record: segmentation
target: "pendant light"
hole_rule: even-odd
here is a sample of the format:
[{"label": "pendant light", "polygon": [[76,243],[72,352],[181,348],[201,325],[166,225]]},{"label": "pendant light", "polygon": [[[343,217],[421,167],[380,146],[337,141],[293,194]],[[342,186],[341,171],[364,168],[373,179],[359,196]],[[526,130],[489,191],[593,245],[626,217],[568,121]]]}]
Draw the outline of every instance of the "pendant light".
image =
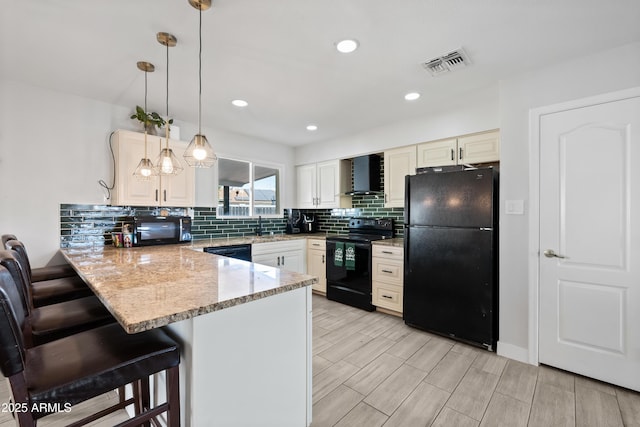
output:
[{"label": "pendant light", "polygon": [[[148,157],[147,152],[147,128],[145,125],[144,130],[144,156],[140,161],[133,174],[138,179],[143,181],[148,180],[153,176],[157,175],[157,173],[152,162]],[[136,67],[145,73],[144,112],[147,113],[147,74],[150,72],[154,72],[155,68],[153,64],[143,61],[138,61]]]},{"label": "pendant light", "polygon": [[156,163],[156,170],[161,175],[178,175],[183,169],[177,157],[169,146],[170,134],[170,122],[173,122],[169,117],[169,47],[174,47],[177,43],[177,39],[171,34],[163,32],[160,32],[156,34],[158,42],[166,47],[166,61],[167,65],[166,70],[166,121],[165,125],[166,135],[166,144],[165,148],[162,148]]},{"label": "pendant light", "polygon": [[199,86],[198,125],[198,133],[193,137],[184,154],[184,158],[188,165],[195,167],[212,167],[217,158],[212,148],[205,135],[202,134],[201,127],[201,114],[202,74],[202,12],[211,8],[211,0],[188,0],[191,6],[199,10]]}]

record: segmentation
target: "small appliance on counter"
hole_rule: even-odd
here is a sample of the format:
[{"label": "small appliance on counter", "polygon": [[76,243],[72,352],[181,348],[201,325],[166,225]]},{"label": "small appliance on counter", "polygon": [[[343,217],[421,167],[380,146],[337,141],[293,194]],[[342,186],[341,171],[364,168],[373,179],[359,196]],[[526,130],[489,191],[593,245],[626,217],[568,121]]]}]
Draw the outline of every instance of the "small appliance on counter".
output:
[{"label": "small appliance on counter", "polygon": [[191,228],[191,217],[187,216],[135,216],[133,217],[126,217],[123,223],[123,230],[129,231],[133,238],[132,246],[146,246],[153,245],[172,244],[188,242],[192,241]]},{"label": "small appliance on counter", "polygon": [[312,233],[317,232],[317,222],[316,217],[314,213],[304,213],[302,217],[302,231],[305,233]]},{"label": "small appliance on counter", "polygon": [[297,234],[301,233],[302,229],[302,215],[300,210],[296,209],[287,209],[287,220],[285,230],[285,234]]}]

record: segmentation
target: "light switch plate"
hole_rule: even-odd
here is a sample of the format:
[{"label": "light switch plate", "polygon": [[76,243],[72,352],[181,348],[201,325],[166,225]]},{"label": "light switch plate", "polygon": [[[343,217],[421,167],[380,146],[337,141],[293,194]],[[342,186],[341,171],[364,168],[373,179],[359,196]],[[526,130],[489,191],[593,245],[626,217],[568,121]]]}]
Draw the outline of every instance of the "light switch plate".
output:
[{"label": "light switch plate", "polygon": [[506,200],[505,203],[505,214],[510,215],[523,215],[524,213],[524,201],[522,200]]}]

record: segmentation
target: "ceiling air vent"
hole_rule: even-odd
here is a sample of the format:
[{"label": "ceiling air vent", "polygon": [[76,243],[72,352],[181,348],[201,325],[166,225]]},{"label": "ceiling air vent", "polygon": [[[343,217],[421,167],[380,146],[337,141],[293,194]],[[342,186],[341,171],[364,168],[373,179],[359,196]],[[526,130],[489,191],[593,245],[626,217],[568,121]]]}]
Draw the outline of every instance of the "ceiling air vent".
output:
[{"label": "ceiling air vent", "polygon": [[433,76],[435,76],[464,67],[470,63],[466,54],[462,48],[461,48],[437,58],[432,59],[423,63],[423,67]]}]

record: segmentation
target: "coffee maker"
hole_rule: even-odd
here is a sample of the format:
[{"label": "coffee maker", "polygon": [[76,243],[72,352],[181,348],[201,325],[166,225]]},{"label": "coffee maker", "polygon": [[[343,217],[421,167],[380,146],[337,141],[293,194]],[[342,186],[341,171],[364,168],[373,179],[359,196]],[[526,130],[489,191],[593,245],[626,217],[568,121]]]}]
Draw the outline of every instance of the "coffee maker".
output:
[{"label": "coffee maker", "polygon": [[300,210],[296,209],[287,209],[287,219],[285,231],[286,234],[297,234],[301,233],[302,229],[302,215]]}]

